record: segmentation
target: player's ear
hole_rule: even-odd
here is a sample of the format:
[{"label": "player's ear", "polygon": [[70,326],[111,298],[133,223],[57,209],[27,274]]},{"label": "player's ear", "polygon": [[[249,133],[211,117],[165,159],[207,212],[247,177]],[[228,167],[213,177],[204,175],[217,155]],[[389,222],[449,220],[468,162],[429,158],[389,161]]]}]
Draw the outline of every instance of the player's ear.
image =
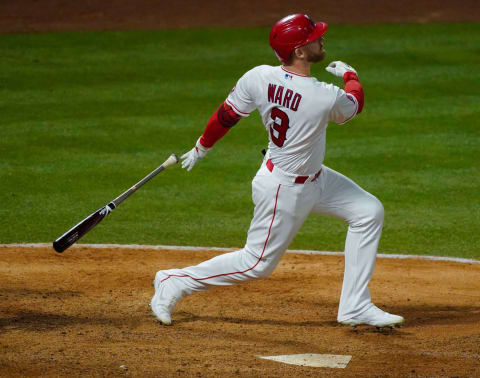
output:
[{"label": "player's ear", "polygon": [[303,46],[296,48],[293,52],[294,57],[298,58],[299,59],[303,59],[305,57],[305,53],[303,49]]}]

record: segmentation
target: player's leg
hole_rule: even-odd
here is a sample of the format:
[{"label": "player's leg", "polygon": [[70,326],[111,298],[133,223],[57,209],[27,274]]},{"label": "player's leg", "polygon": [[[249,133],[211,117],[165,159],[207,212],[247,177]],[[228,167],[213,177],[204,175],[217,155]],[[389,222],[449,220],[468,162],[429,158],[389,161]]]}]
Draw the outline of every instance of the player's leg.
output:
[{"label": "player's leg", "polygon": [[180,269],[164,270],[157,272],[154,284],[156,292],[151,304],[154,312],[161,321],[166,324],[170,324],[170,314],[177,301],[184,296],[194,292],[206,290],[213,286],[231,285],[243,281],[267,277],[277,265],[288,246],[310,211],[315,197],[315,187],[311,185],[307,186],[283,182],[274,177],[267,169],[260,169],[252,183],[252,196],[255,207],[245,247],[241,250],[217,256],[198,265]]},{"label": "player's leg", "polygon": [[320,186],[321,194],[313,211],[343,219],[349,224],[345,247],[345,269],[338,314],[338,322],[345,322],[358,317],[362,314],[368,314],[374,311],[373,317],[381,318],[379,322],[393,319],[387,319],[377,312],[375,307],[372,303],[368,286],[374,269],[377,250],[382,230],[384,215],[384,210],[382,204],[376,197],[364,190],[350,179],[325,166],[321,176],[316,184]]}]

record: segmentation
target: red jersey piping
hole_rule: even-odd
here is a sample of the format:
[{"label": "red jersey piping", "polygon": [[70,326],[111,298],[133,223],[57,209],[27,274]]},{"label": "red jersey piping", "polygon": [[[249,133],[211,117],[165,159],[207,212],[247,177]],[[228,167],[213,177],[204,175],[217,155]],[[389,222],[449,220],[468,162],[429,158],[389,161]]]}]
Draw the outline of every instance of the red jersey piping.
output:
[{"label": "red jersey piping", "polygon": [[290,74],[302,77],[305,77],[308,78],[312,76],[303,75],[303,74],[296,73],[289,71],[282,66],[281,65],[281,69],[286,72]]},{"label": "red jersey piping", "polygon": [[256,262],[253,266],[243,271],[224,273],[202,278],[195,278],[188,275],[183,275],[171,274],[167,277],[160,281],[161,282],[165,281],[171,277],[176,277],[183,278],[188,277],[192,279],[197,281],[201,281],[209,279],[218,277],[231,275],[236,274],[243,274],[255,268],[260,262],[262,258],[264,253],[270,236],[271,230],[276,214],[276,210],[278,201],[278,197],[281,184],[279,184],[277,190],[275,201],[274,209],[272,218],[262,252],[260,256]]}]

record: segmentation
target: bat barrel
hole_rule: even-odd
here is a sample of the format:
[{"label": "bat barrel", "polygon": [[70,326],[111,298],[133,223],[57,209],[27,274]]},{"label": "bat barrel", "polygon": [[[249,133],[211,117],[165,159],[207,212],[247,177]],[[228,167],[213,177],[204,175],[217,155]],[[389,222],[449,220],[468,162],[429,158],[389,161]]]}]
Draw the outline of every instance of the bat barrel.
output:
[{"label": "bat barrel", "polygon": [[55,240],[53,243],[53,247],[56,252],[61,253],[69,247],[70,245],[64,243],[63,244],[61,240]]},{"label": "bat barrel", "polygon": [[56,252],[60,253],[62,252],[72,245],[87,233],[108,215],[115,208],[115,204],[110,203],[109,204],[99,209],[80,222],[65,233],[53,242],[53,247]]},{"label": "bat barrel", "polygon": [[121,203],[143,185],[163,170],[178,162],[178,157],[173,153],[164,163],[135,185],[126,191],[109,203],[87,217],[69,230],[53,242],[53,247],[56,252],[61,253],[77,241],[94,227],[101,221]]}]

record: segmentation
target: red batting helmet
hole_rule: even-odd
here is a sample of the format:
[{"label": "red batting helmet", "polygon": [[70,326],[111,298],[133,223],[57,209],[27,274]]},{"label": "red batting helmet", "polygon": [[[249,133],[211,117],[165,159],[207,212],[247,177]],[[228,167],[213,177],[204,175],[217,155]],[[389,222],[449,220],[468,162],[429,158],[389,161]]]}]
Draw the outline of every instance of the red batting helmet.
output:
[{"label": "red batting helmet", "polygon": [[280,61],[287,63],[292,52],[297,48],[313,41],[323,36],[327,29],[327,24],[323,22],[314,23],[309,16],[302,14],[294,14],[286,17],[277,22],[271,29],[269,40],[270,44]]}]

